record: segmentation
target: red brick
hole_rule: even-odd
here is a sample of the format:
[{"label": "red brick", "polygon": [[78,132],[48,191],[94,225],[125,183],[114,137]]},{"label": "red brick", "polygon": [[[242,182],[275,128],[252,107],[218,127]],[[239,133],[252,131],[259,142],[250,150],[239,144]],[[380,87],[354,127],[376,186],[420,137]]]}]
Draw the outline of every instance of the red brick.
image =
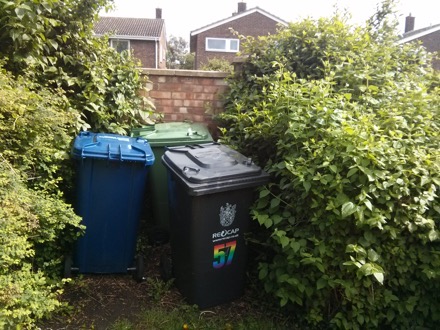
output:
[{"label": "red brick", "polygon": [[150,95],[152,98],[161,99],[170,99],[172,95],[172,93],[170,92],[164,91],[166,92],[152,90],[151,92],[150,90]]}]

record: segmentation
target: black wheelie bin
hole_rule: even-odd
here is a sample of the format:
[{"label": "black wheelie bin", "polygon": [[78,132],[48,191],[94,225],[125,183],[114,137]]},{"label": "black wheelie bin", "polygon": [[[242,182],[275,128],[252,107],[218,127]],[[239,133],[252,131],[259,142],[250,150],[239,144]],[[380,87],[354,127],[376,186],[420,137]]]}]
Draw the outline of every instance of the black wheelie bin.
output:
[{"label": "black wheelie bin", "polygon": [[169,184],[169,202],[171,217],[170,226],[171,266],[176,286],[189,303],[196,304],[202,309],[229,302],[241,296],[244,292],[247,257],[247,247],[244,235],[248,230],[250,219],[250,207],[254,200],[254,191],[256,187],[266,184],[270,176],[248,158],[227,146],[216,143],[208,143],[199,145],[167,148],[161,160],[168,170]]}]

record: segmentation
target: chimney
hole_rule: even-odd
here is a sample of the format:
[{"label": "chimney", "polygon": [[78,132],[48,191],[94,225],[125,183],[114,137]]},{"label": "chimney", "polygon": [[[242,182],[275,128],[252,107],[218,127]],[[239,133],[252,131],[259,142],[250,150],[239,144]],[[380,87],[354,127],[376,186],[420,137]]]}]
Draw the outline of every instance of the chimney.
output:
[{"label": "chimney", "polygon": [[156,8],[156,19],[162,19],[162,9],[160,8]]},{"label": "chimney", "polygon": [[246,3],[244,2],[239,2],[238,5],[238,14],[242,13],[242,12],[246,11]]},{"label": "chimney", "polygon": [[405,22],[405,28],[404,32],[406,33],[414,30],[415,22],[415,17],[412,17],[410,12],[409,16],[406,17]]}]

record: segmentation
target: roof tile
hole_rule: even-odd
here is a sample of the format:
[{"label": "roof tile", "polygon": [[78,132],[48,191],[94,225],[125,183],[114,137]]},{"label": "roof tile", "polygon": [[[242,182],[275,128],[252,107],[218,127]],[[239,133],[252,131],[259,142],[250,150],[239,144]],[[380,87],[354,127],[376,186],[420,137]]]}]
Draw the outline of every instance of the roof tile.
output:
[{"label": "roof tile", "polygon": [[98,35],[102,35],[108,33],[114,34],[116,36],[150,37],[160,37],[161,33],[164,28],[164,19],[131,18],[117,17],[105,17],[103,16],[96,22],[94,28],[94,32]]}]

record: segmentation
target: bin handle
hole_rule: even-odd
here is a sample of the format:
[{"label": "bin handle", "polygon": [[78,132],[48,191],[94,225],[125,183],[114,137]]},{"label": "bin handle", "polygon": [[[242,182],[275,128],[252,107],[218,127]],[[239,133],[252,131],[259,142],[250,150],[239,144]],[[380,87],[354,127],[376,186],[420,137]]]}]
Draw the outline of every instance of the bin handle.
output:
[{"label": "bin handle", "polygon": [[123,160],[122,147],[120,143],[119,145],[119,156],[121,163]]},{"label": "bin handle", "polygon": [[90,147],[94,147],[94,146],[98,145],[98,142],[93,142],[95,143],[91,143],[84,145],[81,149],[81,158],[86,158],[85,153],[85,149]]},{"label": "bin handle", "polygon": [[117,158],[119,156],[119,159],[122,163],[123,159],[122,150],[121,144],[118,145],[119,155],[115,154],[116,157],[112,157],[110,145],[111,144],[107,144],[107,159],[110,160]]},{"label": "bin handle", "polygon": [[184,166],[182,170],[183,173],[187,173],[190,170],[195,172],[198,173],[200,172],[200,168],[195,168],[187,166]]},{"label": "bin handle", "polygon": [[140,152],[144,154],[145,161],[145,165],[147,165],[148,162],[147,157],[148,159],[147,151],[135,146],[136,145],[132,145],[132,149],[133,149]]},{"label": "bin handle", "polygon": [[[202,144],[193,144],[191,145],[179,146],[171,147],[165,146],[165,150],[168,151],[178,152],[185,153],[188,151],[183,148],[195,149],[200,148],[204,148],[206,147]],[[213,142],[208,144],[212,145],[221,145],[220,143],[216,142]]]}]

